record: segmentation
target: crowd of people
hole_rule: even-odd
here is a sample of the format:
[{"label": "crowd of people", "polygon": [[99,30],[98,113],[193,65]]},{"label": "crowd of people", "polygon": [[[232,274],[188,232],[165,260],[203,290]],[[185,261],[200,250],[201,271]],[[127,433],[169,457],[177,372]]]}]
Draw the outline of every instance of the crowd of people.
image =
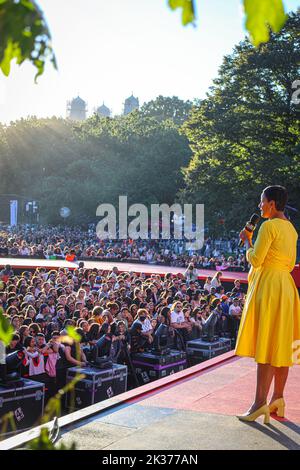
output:
[{"label": "crowd of people", "polygon": [[[23,375],[48,384],[48,388],[52,394],[65,384],[67,368],[77,365],[86,365],[90,353],[100,344],[103,337],[109,339],[105,343],[109,350],[99,352],[100,355],[105,353],[120,360],[125,360],[122,354],[125,350],[132,354],[151,349],[155,333],[160,324],[168,325],[170,347],[184,350],[187,341],[203,336],[206,321],[213,310],[217,312],[218,318],[215,331],[218,335],[236,338],[244,302],[244,292],[237,279],[229,293],[222,287],[222,273],[217,271],[214,277],[208,277],[204,283],[193,277],[193,266],[190,266],[190,275],[168,273],[164,275],[152,274],[148,276],[131,272],[120,272],[116,266],[110,271],[87,269],[81,266],[73,270],[62,268],[51,270],[44,268],[36,268],[35,272],[26,271],[19,275],[15,274],[11,266],[6,265],[0,273],[0,311],[13,327],[14,333],[10,344],[6,349],[6,355],[23,350],[24,356],[22,368]],[[68,336],[70,326],[75,333],[80,343],[79,351],[76,342],[70,343]]]},{"label": "crowd of people", "polygon": [[53,259],[66,259],[70,261],[91,259],[100,260],[112,260],[136,262],[152,264],[162,264],[170,266],[185,267],[192,262],[198,269],[213,269],[235,271],[248,271],[248,264],[246,260],[244,250],[238,249],[238,237],[228,237],[220,239],[212,239],[207,237],[201,250],[196,253],[186,250],[185,241],[176,239],[164,240],[130,240],[98,240],[95,226],[91,226],[85,230],[79,227],[64,227],[42,226],[30,227],[25,225],[16,227],[3,227],[0,233],[0,257],[27,257]]}]

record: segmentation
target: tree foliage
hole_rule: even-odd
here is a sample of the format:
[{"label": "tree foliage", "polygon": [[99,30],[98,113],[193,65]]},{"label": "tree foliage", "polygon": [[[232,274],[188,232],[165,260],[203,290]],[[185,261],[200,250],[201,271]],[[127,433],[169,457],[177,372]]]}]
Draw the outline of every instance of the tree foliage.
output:
[{"label": "tree foliage", "polygon": [[9,321],[3,314],[0,310],[0,341],[2,341],[6,347],[7,346],[8,346],[12,338],[13,332],[14,331],[12,326]]},{"label": "tree foliage", "polygon": [[282,0],[243,0],[246,17],[246,28],[249,32],[252,43],[256,46],[258,46],[262,43],[268,42],[270,38],[270,30],[277,33],[282,29],[287,19],[287,15],[285,14],[283,2]]},{"label": "tree foliage", "polygon": [[169,7],[173,10],[174,10],[178,8],[181,8],[182,12],[182,24],[185,25],[189,24],[194,22],[196,18],[195,7],[194,0],[170,0],[168,1]]},{"label": "tree foliage", "polygon": [[184,170],[185,186],[181,193],[182,198],[205,203],[205,218],[217,230],[219,218],[225,218],[227,230],[236,229],[244,222],[244,218],[256,209],[260,193],[268,184],[283,184],[289,189],[291,203],[298,206],[300,198],[299,180],[300,176],[299,140],[300,134],[300,119],[299,108],[292,102],[293,81],[300,75],[300,14],[293,14],[279,35],[272,35],[270,42],[256,50],[247,39],[236,46],[232,54],[225,57],[219,73],[205,100],[199,106],[194,108],[189,119],[183,126],[183,131],[190,141],[193,157],[188,167]]},{"label": "tree foliage", "polygon": [[181,125],[187,118],[192,108],[193,104],[191,101],[184,101],[176,97],[164,97],[160,95],[156,99],[144,104],[141,109],[142,114],[146,116],[150,116],[154,117],[157,121],[164,121],[170,119],[176,124]]},{"label": "tree foliage", "polygon": [[45,62],[49,59],[56,69],[56,62],[53,50],[51,44],[51,38],[49,30],[42,12],[34,0],[0,0],[0,67],[5,76],[9,76],[11,65],[11,60],[16,59],[17,64],[22,64],[25,60],[29,60],[37,70],[36,78],[44,72]]},{"label": "tree foliage", "polygon": [[73,451],[76,450],[76,446],[75,442],[72,442],[70,446],[68,446],[61,442],[57,444],[53,444],[49,436],[49,432],[48,428],[42,426],[39,436],[34,439],[31,441],[29,441],[25,448],[25,450],[35,450],[39,451],[43,450],[50,451],[62,451],[69,450]]},{"label": "tree foliage", "polygon": [[1,193],[18,193],[25,197],[38,199],[43,222],[60,223],[59,208],[65,205],[71,209],[70,223],[83,223],[94,220],[97,206],[102,203],[110,203],[118,205],[118,195],[128,195],[128,203],[172,203],[179,188],[184,183],[180,169],[188,164],[191,154],[186,136],[179,134],[177,119],[181,122],[183,116],[190,105],[175,98],[164,98],[160,97],[158,101],[162,110],[161,101],[168,103],[167,120],[161,115],[157,118],[155,100],[140,111],[136,111],[128,115],[112,118],[103,118],[96,115],[81,123],[60,119],[40,119],[32,118],[15,122],[6,128],[0,128],[0,170],[2,177]]},{"label": "tree foliage", "polygon": [[[270,31],[278,33],[284,25],[287,19],[287,15],[285,14],[283,0],[242,0],[246,17],[245,26],[250,35],[250,39],[255,46],[257,46],[270,40]],[[181,7],[182,13],[182,25],[195,24],[196,18],[196,7],[195,9],[196,0],[169,0],[169,7],[173,10]]]}]

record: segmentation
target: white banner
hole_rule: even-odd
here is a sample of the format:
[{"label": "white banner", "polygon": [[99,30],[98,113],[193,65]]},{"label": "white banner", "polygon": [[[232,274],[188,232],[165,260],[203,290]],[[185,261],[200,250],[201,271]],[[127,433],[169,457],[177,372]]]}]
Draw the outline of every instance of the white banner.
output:
[{"label": "white banner", "polygon": [[18,206],[18,201],[16,200],[11,200],[10,203],[10,225],[13,226],[17,225]]}]

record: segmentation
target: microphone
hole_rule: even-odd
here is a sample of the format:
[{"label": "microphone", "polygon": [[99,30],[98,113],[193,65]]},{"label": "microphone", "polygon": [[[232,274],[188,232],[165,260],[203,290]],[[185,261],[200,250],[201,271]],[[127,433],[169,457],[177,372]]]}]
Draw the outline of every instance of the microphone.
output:
[{"label": "microphone", "polygon": [[[244,228],[244,230],[246,230],[250,232],[253,232],[255,229],[260,217],[258,214],[254,213],[246,224]],[[244,243],[245,242],[241,239],[240,239],[238,247],[243,247]]]}]

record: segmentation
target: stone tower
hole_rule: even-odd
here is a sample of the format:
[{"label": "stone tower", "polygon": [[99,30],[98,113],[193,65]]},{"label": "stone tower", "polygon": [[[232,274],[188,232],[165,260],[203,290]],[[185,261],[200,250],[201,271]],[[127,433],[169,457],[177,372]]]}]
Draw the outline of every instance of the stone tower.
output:
[{"label": "stone tower", "polygon": [[124,107],[124,115],[126,115],[135,110],[135,109],[139,109],[139,102],[138,98],[134,97],[133,94],[125,100]]},{"label": "stone tower", "polygon": [[73,120],[77,120],[81,121],[86,119],[87,107],[87,103],[82,99],[78,96],[76,96],[78,97],[73,99],[68,103],[67,107],[68,117]]}]

